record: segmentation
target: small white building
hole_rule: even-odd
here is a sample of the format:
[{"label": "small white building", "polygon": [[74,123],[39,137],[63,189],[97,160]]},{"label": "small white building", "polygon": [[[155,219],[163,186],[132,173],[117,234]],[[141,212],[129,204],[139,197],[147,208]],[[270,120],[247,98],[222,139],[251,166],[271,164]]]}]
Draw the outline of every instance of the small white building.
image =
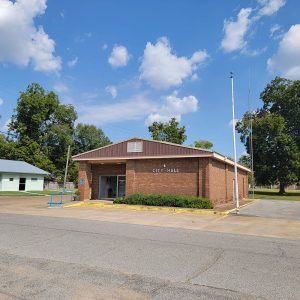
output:
[{"label": "small white building", "polygon": [[42,191],[44,186],[44,176],[50,174],[43,170],[23,161],[7,160],[0,159],[0,191]]}]

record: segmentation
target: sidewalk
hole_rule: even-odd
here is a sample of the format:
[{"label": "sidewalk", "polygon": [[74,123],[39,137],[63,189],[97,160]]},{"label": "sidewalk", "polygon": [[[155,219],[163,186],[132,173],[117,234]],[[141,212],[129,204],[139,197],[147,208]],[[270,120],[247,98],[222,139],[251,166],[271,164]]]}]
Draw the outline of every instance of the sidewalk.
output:
[{"label": "sidewalk", "polygon": [[53,208],[48,208],[46,197],[28,197],[21,199],[20,198],[0,199],[0,213],[44,216],[59,218],[68,218],[90,220],[114,223],[124,223],[134,225],[156,226],[160,227],[181,228],[197,230],[202,230],[214,232],[261,236],[262,237],[272,237],[296,240],[300,240],[300,220],[293,220],[270,218],[247,216],[226,213],[222,214],[205,214],[177,211],[148,210],[118,209],[110,207],[102,208],[104,207],[82,206],[73,206],[66,208],[61,207]]}]

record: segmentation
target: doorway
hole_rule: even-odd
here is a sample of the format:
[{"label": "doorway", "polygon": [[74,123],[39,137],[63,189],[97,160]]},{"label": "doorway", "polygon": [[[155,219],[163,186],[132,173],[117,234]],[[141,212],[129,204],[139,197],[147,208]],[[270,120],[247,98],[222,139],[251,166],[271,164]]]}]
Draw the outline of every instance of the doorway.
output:
[{"label": "doorway", "polygon": [[26,187],[26,178],[20,178],[19,181],[19,191],[25,191]]},{"label": "doorway", "polygon": [[102,199],[113,199],[119,197],[125,196],[125,191],[126,177],[123,175],[116,175],[114,176],[100,176],[99,181],[99,191],[100,189],[99,198]]}]

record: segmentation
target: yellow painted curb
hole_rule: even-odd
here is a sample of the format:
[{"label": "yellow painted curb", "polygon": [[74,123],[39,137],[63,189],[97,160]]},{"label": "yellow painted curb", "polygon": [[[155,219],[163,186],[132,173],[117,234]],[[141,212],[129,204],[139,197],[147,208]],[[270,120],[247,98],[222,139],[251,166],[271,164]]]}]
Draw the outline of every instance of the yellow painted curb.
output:
[{"label": "yellow painted curb", "polygon": [[164,212],[181,213],[205,214],[210,215],[228,215],[230,211],[219,211],[204,209],[183,208],[167,207],[152,206],[134,205],[106,203],[95,201],[85,201],[77,203],[63,206],[64,208],[75,207],[92,207],[118,209],[126,209],[140,211],[160,211]]}]

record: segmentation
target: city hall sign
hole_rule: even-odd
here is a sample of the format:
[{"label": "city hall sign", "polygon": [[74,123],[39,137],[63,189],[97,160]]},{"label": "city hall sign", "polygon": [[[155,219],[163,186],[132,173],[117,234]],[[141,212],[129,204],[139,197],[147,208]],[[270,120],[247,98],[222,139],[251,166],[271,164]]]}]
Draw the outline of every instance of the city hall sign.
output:
[{"label": "city hall sign", "polygon": [[179,173],[179,168],[170,168],[166,166],[166,163],[165,165],[164,163],[163,168],[153,168],[152,171],[154,173]]}]

